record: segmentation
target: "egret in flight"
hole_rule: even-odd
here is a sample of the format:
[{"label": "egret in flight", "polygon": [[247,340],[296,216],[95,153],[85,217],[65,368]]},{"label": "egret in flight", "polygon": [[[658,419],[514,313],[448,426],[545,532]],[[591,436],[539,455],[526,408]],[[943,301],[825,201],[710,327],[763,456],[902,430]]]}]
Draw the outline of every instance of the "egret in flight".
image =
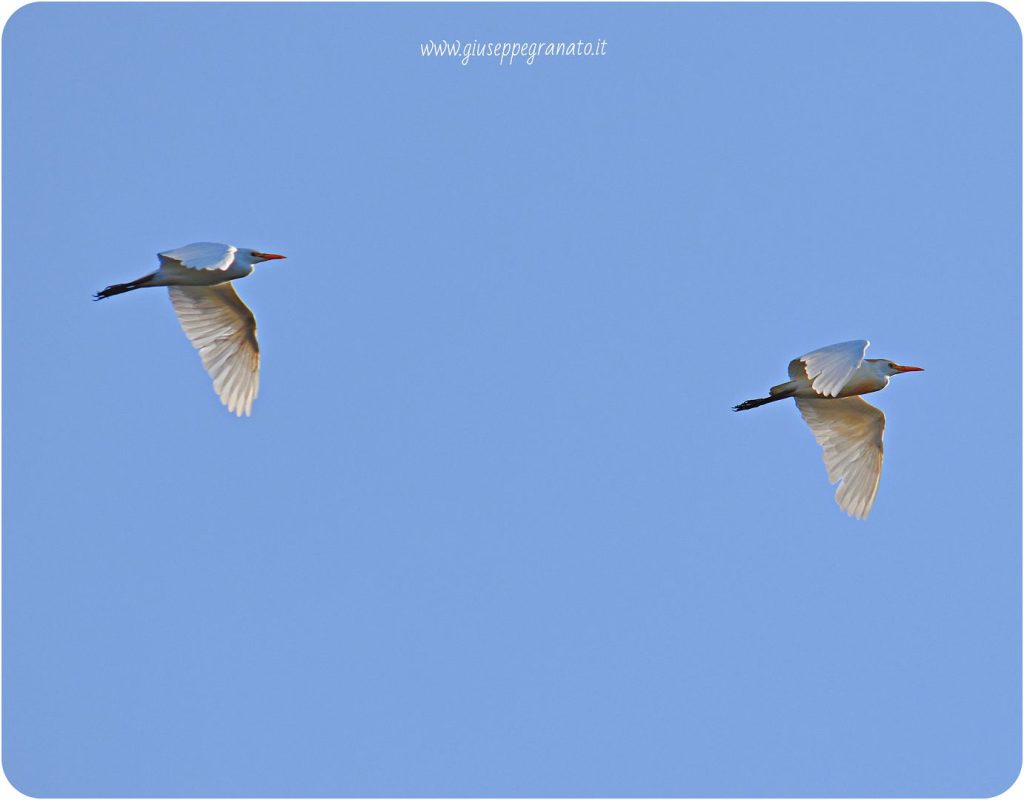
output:
[{"label": "egret in flight", "polygon": [[830,483],[840,482],[834,496],[843,512],[860,519],[866,518],[874,502],[881,474],[885,418],[883,412],[858,396],[885,389],[892,375],[923,370],[919,367],[900,365],[886,359],[864,359],[869,341],[854,340],[821,348],[791,361],[789,365],[789,381],[772,387],[768,397],[745,401],[734,407],[734,411],[742,411],[792,397],[823,451]]},{"label": "egret in flight", "polygon": [[141,288],[167,286],[171,302],[185,333],[199,353],[221,402],[236,415],[249,414],[258,390],[259,353],[254,316],[235,291],[230,281],[251,275],[255,264],[286,256],[218,243],[202,242],[159,253],[160,267],[154,272],[131,282],[112,285],[95,294],[94,299],[98,300]]}]

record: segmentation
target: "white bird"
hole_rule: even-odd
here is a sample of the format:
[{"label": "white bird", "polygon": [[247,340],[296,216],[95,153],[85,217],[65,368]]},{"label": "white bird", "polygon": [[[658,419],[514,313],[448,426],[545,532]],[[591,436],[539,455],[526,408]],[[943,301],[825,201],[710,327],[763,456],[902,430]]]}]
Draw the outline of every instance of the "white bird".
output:
[{"label": "white bird", "polygon": [[258,390],[259,350],[254,316],[235,291],[230,281],[252,274],[255,264],[285,256],[217,243],[201,242],[157,254],[161,264],[155,272],[128,283],[110,285],[93,296],[97,300],[141,288],[167,286],[172,304],[185,333],[198,351],[220,399],[230,412],[249,415]]},{"label": "white bird", "polygon": [[869,341],[854,340],[821,348],[791,361],[789,365],[790,381],[771,387],[769,397],[746,401],[734,407],[734,411],[746,410],[791,397],[823,450],[830,483],[840,482],[834,496],[843,512],[860,519],[866,518],[874,502],[881,474],[885,418],[883,412],[857,396],[881,390],[887,386],[892,375],[923,370],[919,367],[902,366],[886,359],[864,359]]}]

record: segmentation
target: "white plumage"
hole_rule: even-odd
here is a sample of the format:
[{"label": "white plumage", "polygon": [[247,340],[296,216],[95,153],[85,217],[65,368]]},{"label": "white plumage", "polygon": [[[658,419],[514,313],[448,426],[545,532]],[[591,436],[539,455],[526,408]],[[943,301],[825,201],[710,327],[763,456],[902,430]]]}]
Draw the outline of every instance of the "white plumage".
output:
[{"label": "white plumage", "polygon": [[854,340],[833,345],[813,351],[790,362],[789,373],[791,378],[807,377],[811,380],[813,389],[819,394],[830,397],[836,396],[862,362],[869,344],[866,340]]},{"label": "white plumage", "polygon": [[813,351],[790,362],[788,382],[772,387],[768,397],[745,401],[733,408],[737,411],[746,410],[793,396],[801,414],[821,447],[831,483],[839,483],[835,496],[839,507],[850,515],[861,519],[866,518],[874,502],[880,478],[883,457],[884,413],[858,396],[886,388],[891,375],[922,370],[918,367],[901,366],[886,359],[864,359],[869,341],[855,340],[836,344]]},{"label": "white plumage", "polygon": [[796,397],[795,401],[799,410],[821,447],[830,483],[839,482],[835,496],[840,508],[856,518],[866,518],[873,504],[880,479],[883,456],[883,438],[885,419],[883,412],[859,397],[817,399]]},{"label": "white plumage", "polygon": [[235,246],[218,243],[202,242],[189,244],[174,250],[160,252],[158,256],[162,262],[169,261],[174,261],[190,269],[217,270],[227,270],[232,264],[238,250]]},{"label": "white plumage", "polygon": [[197,350],[223,404],[236,415],[249,414],[259,386],[259,350],[254,316],[235,291],[230,281],[252,274],[255,264],[284,256],[218,243],[202,242],[159,253],[160,265],[158,270],[132,282],[110,286],[95,295],[96,300],[141,288],[167,285],[172,304],[184,331]]}]

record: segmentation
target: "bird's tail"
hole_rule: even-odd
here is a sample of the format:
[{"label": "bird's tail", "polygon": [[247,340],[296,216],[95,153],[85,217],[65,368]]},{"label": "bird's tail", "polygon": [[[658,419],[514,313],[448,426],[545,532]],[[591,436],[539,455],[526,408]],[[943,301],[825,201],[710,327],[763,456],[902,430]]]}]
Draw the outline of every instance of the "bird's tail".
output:
[{"label": "bird's tail", "polygon": [[740,411],[747,410],[758,407],[762,405],[778,401],[792,396],[796,390],[795,382],[790,382],[771,387],[769,397],[753,399],[745,401],[733,407],[733,411]]},{"label": "bird's tail", "polygon": [[99,300],[130,291],[141,288],[150,283],[153,277],[152,275],[148,275],[134,281],[109,286],[99,292],[94,294],[94,300]]},{"label": "bird's tail", "polygon": [[762,405],[780,400],[785,398],[779,397],[769,397],[765,398],[762,398],[747,400],[733,407],[733,411],[740,411],[747,410],[758,407]]}]

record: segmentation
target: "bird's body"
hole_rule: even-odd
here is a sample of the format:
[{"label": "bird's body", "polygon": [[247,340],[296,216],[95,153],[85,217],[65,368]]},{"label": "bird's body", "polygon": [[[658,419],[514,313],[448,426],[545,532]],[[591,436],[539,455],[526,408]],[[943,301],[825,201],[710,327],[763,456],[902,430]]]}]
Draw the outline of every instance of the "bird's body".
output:
[{"label": "bird's body", "polygon": [[859,397],[886,388],[892,375],[922,369],[899,365],[886,359],[864,359],[869,343],[865,339],[834,344],[814,351],[789,362],[790,381],[771,387],[768,397],[749,400],[734,407],[737,412],[792,397],[823,451],[830,482],[840,482],[836,492],[837,504],[852,517],[865,518],[873,505],[881,473],[885,418],[882,412]]},{"label": "bird's body", "polygon": [[[888,366],[890,362],[884,359],[863,359],[859,365],[851,372],[845,382],[830,396],[837,397],[848,397],[871,393],[882,390],[888,385],[891,375]],[[783,394],[787,396],[815,398],[822,397],[824,393],[815,389],[813,381],[808,377],[804,361],[795,358],[790,364],[789,369],[791,380],[772,388],[771,394]]]},{"label": "bird's body", "polygon": [[230,282],[253,273],[255,264],[285,256],[217,243],[202,242],[159,253],[160,265],[156,271],[134,281],[110,286],[95,295],[97,300],[142,288],[166,286],[173,306],[184,331],[197,350],[222,402],[232,413],[249,415],[258,390],[259,374],[259,350],[254,316],[234,290]]}]

